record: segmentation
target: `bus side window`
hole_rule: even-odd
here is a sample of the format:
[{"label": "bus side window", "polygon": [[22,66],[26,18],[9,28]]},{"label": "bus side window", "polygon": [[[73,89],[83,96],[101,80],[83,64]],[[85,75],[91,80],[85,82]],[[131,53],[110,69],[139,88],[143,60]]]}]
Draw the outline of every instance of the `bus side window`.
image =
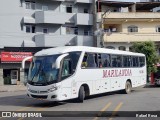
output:
[{"label": "bus side window", "polygon": [[139,57],[140,68],[141,66],[142,68],[145,64],[145,58],[143,57]]},{"label": "bus side window", "polygon": [[98,56],[98,67],[101,68],[102,67],[101,54],[98,54],[97,58]]},{"label": "bus side window", "polygon": [[92,68],[96,68],[97,66],[96,60],[97,56],[96,54],[89,53],[88,56],[87,63],[87,67]]},{"label": "bus side window", "polygon": [[83,58],[83,60],[81,66],[82,68],[86,68],[87,66],[87,60],[88,56],[86,52]]},{"label": "bus side window", "polygon": [[101,55],[102,67],[110,67],[111,66],[111,62],[110,55],[105,53],[104,55],[104,53],[102,54]]},{"label": "bus side window", "polygon": [[117,67],[117,59],[116,55],[112,55],[111,59],[112,58],[111,60],[112,62],[112,67]]},{"label": "bus side window", "polygon": [[96,68],[98,66],[97,55],[98,54],[92,53],[85,53],[81,66],[83,68]]},{"label": "bus side window", "polygon": [[131,67],[131,57],[129,56],[123,56],[123,67]]},{"label": "bus side window", "polygon": [[138,62],[139,63],[138,57],[134,56],[132,56],[132,66],[134,67],[138,67],[139,66]]}]

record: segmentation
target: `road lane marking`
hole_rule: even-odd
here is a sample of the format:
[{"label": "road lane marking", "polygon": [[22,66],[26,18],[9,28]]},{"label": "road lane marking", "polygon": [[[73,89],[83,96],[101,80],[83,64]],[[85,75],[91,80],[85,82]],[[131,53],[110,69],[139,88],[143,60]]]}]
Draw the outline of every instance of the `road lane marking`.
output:
[{"label": "road lane marking", "polygon": [[32,107],[33,106],[27,106],[29,107],[24,107],[17,110],[15,111],[23,111]]},{"label": "road lane marking", "polygon": [[44,108],[39,108],[35,111],[45,111],[43,110],[50,107],[42,107]]},{"label": "road lane marking", "polygon": [[116,107],[112,113],[111,117],[108,119],[110,120],[114,119],[113,118],[119,110],[123,104],[123,102],[120,102]]},{"label": "road lane marking", "polygon": [[[32,106],[27,106],[29,107],[24,107],[17,110],[15,111],[23,111],[27,109],[32,108]],[[19,118],[16,120],[23,120],[25,118],[21,117],[23,118]]]},{"label": "road lane marking", "polygon": [[99,114],[98,112],[98,117],[96,117],[92,120],[97,120],[99,116],[100,117],[102,114],[102,113],[108,109],[112,103],[110,101],[107,105],[106,103],[106,106],[100,110]]},{"label": "road lane marking", "polygon": [[[15,111],[21,111],[25,110],[29,108],[36,108],[32,106],[27,106],[29,107],[25,107],[17,110]],[[50,108],[48,107],[45,107],[41,108],[37,108],[35,112],[38,111],[42,111],[47,108]],[[21,117],[23,118],[16,119],[19,120],[23,120],[25,118]]]}]

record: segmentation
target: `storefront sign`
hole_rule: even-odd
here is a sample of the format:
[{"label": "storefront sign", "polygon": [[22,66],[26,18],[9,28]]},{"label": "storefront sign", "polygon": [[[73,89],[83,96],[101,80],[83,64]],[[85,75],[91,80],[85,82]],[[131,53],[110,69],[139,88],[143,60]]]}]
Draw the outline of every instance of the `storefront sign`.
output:
[{"label": "storefront sign", "polygon": [[[32,56],[32,53],[30,52],[1,52],[1,62],[22,62],[23,59],[27,57]],[[31,61],[31,60],[32,59],[28,60]]]}]

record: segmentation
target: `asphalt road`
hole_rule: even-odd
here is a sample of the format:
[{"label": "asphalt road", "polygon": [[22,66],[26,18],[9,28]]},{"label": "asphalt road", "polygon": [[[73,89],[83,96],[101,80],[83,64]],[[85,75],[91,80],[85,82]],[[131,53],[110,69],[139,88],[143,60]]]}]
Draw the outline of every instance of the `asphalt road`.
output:
[{"label": "asphalt road", "polygon": [[[60,102],[53,102],[47,101],[28,98],[25,93],[25,91],[15,92],[1,92],[0,95],[0,111],[11,111],[20,112],[24,113],[26,111],[30,112],[31,111],[39,112],[40,114],[42,111],[42,118],[40,119],[54,119],[50,117],[49,116],[50,116],[54,114],[62,116],[63,117],[57,118],[57,116],[56,115],[56,119],[63,119],[69,120],[71,119],[75,120],[74,114],[75,116],[79,116],[75,118],[77,119],[90,120],[106,119],[113,120],[111,119],[118,120],[120,119],[125,120],[132,119],[134,120],[135,118],[140,119],[141,112],[136,112],[139,111],[149,111],[147,112],[142,113],[142,114],[144,118],[146,114],[150,114],[153,115],[147,118],[151,120],[154,117],[160,116],[160,88],[156,88],[150,87],[152,88],[137,88],[133,90],[131,94],[123,94],[119,92],[108,93],[89,97],[83,102],[85,103],[78,103],[74,101],[76,100],[71,100]],[[32,119],[30,118],[15,118],[14,119],[19,120],[28,119]],[[133,116],[135,117],[123,118],[123,117],[127,117],[129,116]],[[47,112],[43,113],[45,111],[50,111],[52,112]],[[158,111],[158,113],[156,112],[150,112],[153,111]],[[1,119],[9,119],[7,118],[0,118]],[[48,115],[48,117],[44,117],[46,115]],[[119,116],[117,117],[115,118],[114,116]],[[118,117],[120,116],[124,116],[122,117]],[[59,111],[61,112],[56,112]],[[135,116],[137,115],[138,117]],[[41,118],[36,118],[39,119]]]}]

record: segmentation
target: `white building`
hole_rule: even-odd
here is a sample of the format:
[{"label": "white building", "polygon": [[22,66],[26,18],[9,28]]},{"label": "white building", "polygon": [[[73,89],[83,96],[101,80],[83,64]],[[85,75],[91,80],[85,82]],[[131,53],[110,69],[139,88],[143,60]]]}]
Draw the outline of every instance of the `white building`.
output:
[{"label": "white building", "polygon": [[[33,53],[40,50],[44,48],[60,46],[71,45],[75,46],[79,45],[88,46],[93,46],[93,21],[92,0],[1,0],[0,9],[0,51],[11,52],[31,52]],[[0,70],[0,80],[2,84],[2,79],[10,75],[12,78],[12,73],[16,75],[17,80],[21,79],[20,76],[20,70],[21,64],[16,61],[7,61],[3,60],[1,55]],[[12,62],[17,62],[15,63]]]},{"label": "white building", "polygon": [[71,44],[72,45],[81,45],[92,46],[92,32],[93,18],[91,6],[91,0],[68,0],[70,1],[62,0],[25,0],[1,0],[0,9],[0,44],[1,47],[6,47],[10,46],[15,47],[52,47]]}]

